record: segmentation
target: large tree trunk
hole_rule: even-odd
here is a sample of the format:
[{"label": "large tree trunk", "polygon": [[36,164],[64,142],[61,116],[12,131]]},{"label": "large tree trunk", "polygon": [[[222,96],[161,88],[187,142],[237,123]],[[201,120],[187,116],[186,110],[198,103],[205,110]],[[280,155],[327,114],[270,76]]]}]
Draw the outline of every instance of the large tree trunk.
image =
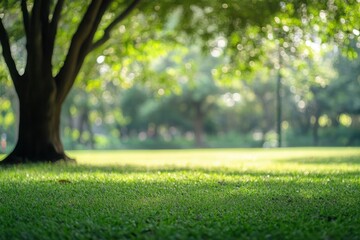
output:
[{"label": "large tree trunk", "polygon": [[[20,113],[18,137],[17,143],[14,149],[1,163],[4,164],[11,164],[31,162],[54,162],[62,160],[67,161],[75,161],[66,156],[60,137],[60,118],[62,102],[56,98],[56,88],[51,84],[43,84],[42,88],[38,87],[34,89],[27,87],[22,88],[18,93],[20,108]],[[45,83],[54,83],[54,79],[49,81],[42,81]]]},{"label": "large tree trunk", "polygon": [[64,0],[58,0],[52,10],[50,1],[34,0],[30,13],[26,0],[22,0],[21,5],[27,54],[26,65],[24,73],[20,75],[11,52],[10,40],[1,17],[0,21],[0,41],[3,51],[3,55],[19,99],[20,111],[18,141],[13,151],[0,164],[10,164],[30,162],[55,162],[61,160],[71,161],[64,152],[63,146],[60,139],[60,120],[61,106],[73,85],[87,54],[100,46],[110,38],[110,31],[133,10],[140,0],[133,0],[104,30],[104,35],[94,42],[94,37],[103,16],[112,0],[91,0],[72,38],[63,64],[57,74],[53,74],[52,61],[57,31]]}]

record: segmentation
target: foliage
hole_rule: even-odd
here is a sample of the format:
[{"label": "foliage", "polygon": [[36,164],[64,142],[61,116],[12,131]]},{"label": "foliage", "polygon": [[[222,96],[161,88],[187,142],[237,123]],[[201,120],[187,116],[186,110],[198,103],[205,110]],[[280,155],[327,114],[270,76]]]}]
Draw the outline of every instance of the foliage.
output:
[{"label": "foliage", "polygon": [[25,165],[0,169],[0,194],[1,198],[0,213],[0,237],[7,238],[31,239],[36,238],[67,239],[112,239],[190,239],[263,239],[267,238],[286,239],[358,239],[360,235],[359,228],[360,211],[359,206],[359,149],[352,148],[322,149],[297,148],[278,150],[225,150],[157,151],[88,152],[73,152],[79,161],[79,165]]},{"label": "foliage", "polygon": [[[216,1],[171,1],[165,0],[160,3],[155,1],[143,1],[135,12],[116,26],[107,42],[88,56],[78,76],[73,89],[63,106],[62,117],[62,134],[66,147],[74,149],[97,148],[123,148],[128,137],[137,147],[188,146],[186,134],[194,131],[195,111],[193,101],[200,103],[205,111],[204,124],[205,146],[223,146],[221,139],[229,142],[229,146],[259,146],[272,141],[275,123],[275,79],[279,71],[283,76],[284,125],[289,129],[290,135],[289,146],[315,143],[311,136],[320,118],[323,124],[319,128],[317,145],[358,145],[359,139],[358,88],[358,65],[359,27],[357,19],[360,5],[357,1],[275,1],[255,1],[251,0],[222,2]],[[53,73],[57,72],[63,63],[71,38],[87,6],[80,1],[68,1],[64,6],[53,57]],[[14,47],[11,49],[19,69],[24,68],[25,44],[18,1],[2,1],[0,13]],[[8,133],[8,140],[11,146],[16,138],[16,111],[11,111],[17,107],[9,76],[1,57],[0,68],[1,85],[0,108],[0,131]],[[105,27],[122,8],[126,1],[114,1],[105,15],[94,40],[99,40]],[[352,58],[351,62],[337,56],[339,49],[344,50],[344,46],[348,46],[346,54]],[[155,130],[160,132],[142,141],[138,136]],[[171,139],[183,139],[174,144],[167,142]],[[170,134],[175,128],[176,136]],[[28,9],[33,6],[29,0]],[[76,10],[77,14],[67,14]],[[248,139],[246,143],[240,139]]]}]

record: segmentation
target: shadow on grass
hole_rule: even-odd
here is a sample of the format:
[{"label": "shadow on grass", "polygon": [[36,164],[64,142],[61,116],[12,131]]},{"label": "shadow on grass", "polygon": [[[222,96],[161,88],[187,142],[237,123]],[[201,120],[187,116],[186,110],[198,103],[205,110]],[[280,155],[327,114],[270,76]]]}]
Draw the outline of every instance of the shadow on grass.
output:
[{"label": "shadow on grass", "polygon": [[[82,173],[86,174],[93,173],[107,173],[130,174],[134,173],[139,174],[171,173],[194,172],[209,174],[217,174],[233,176],[234,175],[241,175],[264,176],[268,175],[275,176],[291,176],[302,175],[323,177],[330,176],[340,176],[344,175],[351,176],[360,176],[360,170],[355,169],[350,171],[334,171],[322,173],[316,171],[312,172],[306,171],[297,171],[295,166],[293,170],[271,170],[267,171],[265,170],[243,169],[233,168],[225,166],[211,166],[207,167],[199,166],[185,166],[173,165],[147,166],[131,164],[123,164],[125,165],[113,164],[96,165],[86,164],[69,164],[59,163],[55,164],[47,163],[29,163],[31,164],[14,165],[4,166],[0,167],[0,173],[13,170],[21,171],[34,170],[37,172],[50,173]],[[330,164],[335,165],[342,164],[355,165],[360,164],[358,158],[349,158],[340,160],[336,158],[325,158],[323,159],[314,159],[302,160],[298,159],[286,160],[278,160],[278,162],[285,162],[305,164],[312,164],[315,166],[311,169],[316,170],[316,165]]]},{"label": "shadow on grass", "polygon": [[[294,179],[291,174],[280,173],[268,176],[261,172],[230,172],[215,170],[178,168],[179,169],[152,169],[148,170],[131,166],[121,167],[67,166],[60,169],[66,173],[67,179],[63,181],[52,179],[9,184],[1,184],[0,225],[5,227],[0,230],[0,236],[16,238],[43,238],[68,239],[72,238],[97,239],[219,239],[263,239],[267,238],[280,239],[354,239],[359,236],[360,212],[359,204],[360,194],[358,185],[347,180],[354,178],[354,173],[338,174],[330,181],[325,180],[330,176],[326,174],[309,175],[314,181]],[[149,181],[136,177],[127,181],[114,178],[72,179],[72,173],[86,173],[93,172],[109,174],[142,173],[156,174],[160,171],[166,174],[164,179],[159,173],[159,178]],[[179,179],[173,179],[165,173],[186,174],[196,172],[201,176]],[[241,178],[242,173],[258,179]],[[206,179],[203,174],[218,174]]]},{"label": "shadow on grass", "polygon": [[276,160],[279,162],[296,163],[301,164],[322,165],[340,165],[344,164],[351,165],[360,165],[360,155],[358,155],[354,154],[349,156],[343,157],[320,157],[322,156],[310,157],[306,158],[302,157],[297,157],[288,159],[280,160]]},{"label": "shadow on grass", "polygon": [[[360,236],[360,210],[359,206],[360,192],[358,178],[360,171],[332,173],[271,172],[263,171],[252,171],[220,168],[164,166],[152,167],[129,165],[120,166],[112,165],[96,166],[92,165],[35,164],[21,165],[0,170],[0,175],[12,174],[8,180],[0,179],[0,226],[6,226],[0,230],[0,236],[12,238],[93,239],[258,239],[355,239]],[[31,180],[32,171],[42,177]]]}]

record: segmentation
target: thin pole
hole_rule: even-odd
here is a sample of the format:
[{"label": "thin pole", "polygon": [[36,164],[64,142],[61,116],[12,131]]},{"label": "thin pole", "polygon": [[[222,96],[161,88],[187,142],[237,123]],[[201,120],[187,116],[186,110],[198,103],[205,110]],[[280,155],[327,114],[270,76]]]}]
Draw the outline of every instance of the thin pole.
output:
[{"label": "thin pole", "polygon": [[279,64],[278,73],[276,85],[276,116],[277,114],[276,120],[277,140],[277,145],[280,149],[282,146],[282,129],[281,125],[282,121],[282,104],[281,87],[282,77],[281,73],[282,63],[281,49],[279,46],[278,57],[278,62]]}]

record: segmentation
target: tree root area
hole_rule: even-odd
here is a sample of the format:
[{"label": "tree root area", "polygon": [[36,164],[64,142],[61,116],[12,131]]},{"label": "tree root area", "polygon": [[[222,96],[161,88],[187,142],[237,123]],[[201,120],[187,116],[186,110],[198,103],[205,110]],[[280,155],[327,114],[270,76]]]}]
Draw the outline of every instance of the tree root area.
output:
[{"label": "tree root area", "polygon": [[20,156],[15,153],[10,153],[9,155],[5,157],[1,162],[0,160],[0,166],[5,166],[22,164],[41,163],[66,163],[75,164],[76,160],[67,156],[64,152],[64,154],[50,154],[46,156],[32,157]]}]

